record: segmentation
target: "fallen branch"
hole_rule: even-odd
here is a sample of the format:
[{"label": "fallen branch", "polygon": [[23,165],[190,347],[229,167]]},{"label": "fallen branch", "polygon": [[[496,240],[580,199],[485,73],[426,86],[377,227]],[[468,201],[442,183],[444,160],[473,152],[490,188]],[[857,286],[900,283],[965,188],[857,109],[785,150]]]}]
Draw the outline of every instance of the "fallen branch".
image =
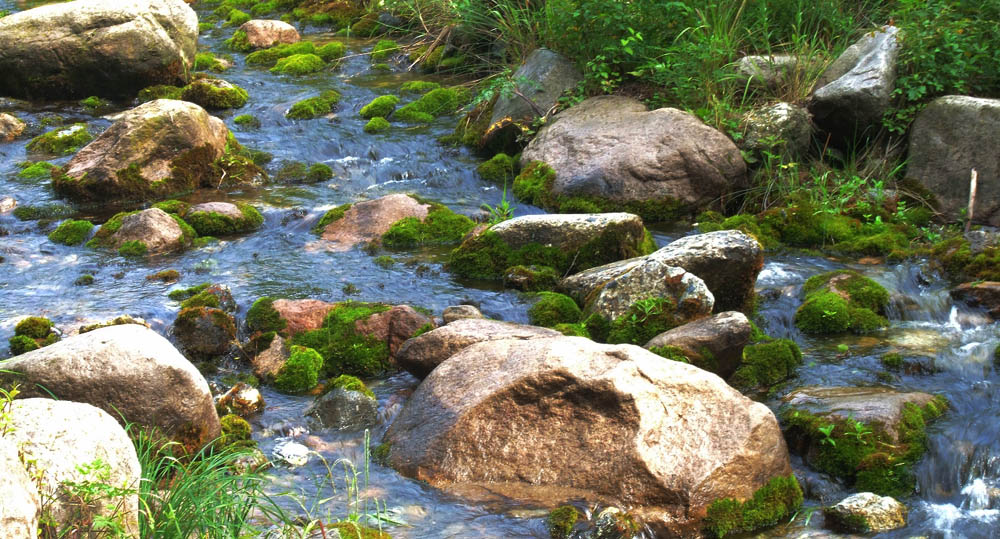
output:
[{"label": "fallen branch", "polygon": [[974,215],[974,208],[977,190],[977,186],[978,174],[976,170],[972,168],[971,173],[969,198],[967,210],[967,219],[965,225],[964,233],[968,235],[970,231]]}]

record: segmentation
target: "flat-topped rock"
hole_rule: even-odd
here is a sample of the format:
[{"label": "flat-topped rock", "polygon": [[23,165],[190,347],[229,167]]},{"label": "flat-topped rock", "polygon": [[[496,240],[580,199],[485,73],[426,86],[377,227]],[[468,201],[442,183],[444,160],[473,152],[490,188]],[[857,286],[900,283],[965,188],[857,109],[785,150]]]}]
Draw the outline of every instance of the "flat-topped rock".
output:
[{"label": "flat-topped rock", "polygon": [[268,48],[278,44],[288,44],[297,42],[301,39],[300,35],[293,25],[279,20],[267,20],[255,19],[247,22],[240,26],[239,30],[245,31],[248,44],[255,49],[259,49]]},{"label": "flat-topped rock", "polygon": [[357,245],[380,239],[397,221],[409,217],[413,217],[422,220],[427,217],[430,205],[421,203],[409,195],[401,194],[393,194],[377,199],[353,204],[341,217],[325,226],[321,234],[321,238],[330,242],[328,249],[335,251],[346,251]]}]

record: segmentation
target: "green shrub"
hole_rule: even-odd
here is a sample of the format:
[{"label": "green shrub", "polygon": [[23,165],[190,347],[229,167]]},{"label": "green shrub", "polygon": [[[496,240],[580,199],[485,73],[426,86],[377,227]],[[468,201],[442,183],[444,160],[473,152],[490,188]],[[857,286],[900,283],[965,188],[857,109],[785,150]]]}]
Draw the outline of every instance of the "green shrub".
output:
[{"label": "green shrub", "polygon": [[80,244],[86,241],[94,225],[90,221],[84,220],[69,220],[62,223],[52,232],[48,235],[48,239],[53,242],[71,246]]}]

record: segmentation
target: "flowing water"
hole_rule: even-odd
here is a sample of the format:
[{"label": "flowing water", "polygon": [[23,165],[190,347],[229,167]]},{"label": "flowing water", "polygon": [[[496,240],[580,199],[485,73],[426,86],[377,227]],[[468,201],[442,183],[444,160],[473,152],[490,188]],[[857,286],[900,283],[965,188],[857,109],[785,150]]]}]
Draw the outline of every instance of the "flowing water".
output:
[{"label": "flowing water", "polygon": [[[444,117],[427,126],[394,125],[386,134],[366,135],[357,110],[376,96],[392,92],[404,81],[417,79],[462,82],[407,73],[405,61],[393,63],[393,72],[373,72],[366,54],[374,41],[346,39],[350,54],[338,69],[295,78],[272,75],[264,68],[244,65],[242,54],[234,54],[235,66],[220,76],[247,89],[252,98],[244,108],[219,114],[245,146],[274,154],[269,173],[292,161],[327,163],[336,172],[332,181],[309,185],[268,184],[231,193],[201,192],[190,195],[189,201],[236,200],[254,203],[266,218],[260,231],[180,254],[131,261],[105,251],[54,244],[45,237],[59,221],[18,221],[9,214],[0,215],[0,339],[11,337],[15,322],[26,315],[46,315],[64,330],[126,313],[146,319],[159,332],[167,335],[179,306],[165,297],[169,290],[208,281],[228,285],[244,313],[254,299],[264,295],[337,301],[349,299],[418,305],[437,312],[450,305],[472,302],[489,317],[526,323],[530,299],[516,292],[455,279],[442,269],[443,249],[390,253],[398,262],[385,269],[359,249],[336,253],[323,250],[309,230],[326,210],[341,204],[402,192],[419,194],[470,215],[480,214],[482,204],[497,205],[502,189],[479,179],[474,170],[478,160],[465,150],[441,145],[435,139],[452,130],[457,118]],[[953,408],[929,429],[929,451],[918,467],[919,493],[908,500],[911,525],[890,537],[1000,537],[1000,408],[999,378],[991,360],[1000,330],[979,313],[951,303],[947,284],[917,261],[888,266],[854,266],[892,291],[891,328],[874,336],[814,339],[799,334],[791,321],[806,277],[845,264],[815,257],[770,257],[757,283],[765,299],[760,309],[771,335],[793,338],[803,346],[806,362],[791,385],[882,385],[945,394]],[[394,537],[547,537],[543,512],[501,500],[473,505],[374,464],[365,467],[365,438],[359,433],[310,432],[301,414],[310,399],[287,396],[263,389],[268,409],[254,421],[255,435],[266,454],[289,437],[310,447],[317,454],[303,467],[274,469],[271,492],[283,494],[281,504],[292,512],[335,519],[375,511],[370,500],[378,499],[380,513],[401,524],[390,529]],[[0,146],[0,195],[13,195],[22,206],[59,203],[45,181],[18,178],[18,162],[46,159],[60,165],[69,159],[26,154],[24,138]],[[95,134],[111,124],[109,117],[94,117],[74,102],[35,104],[0,99],[0,111],[13,113],[28,123],[30,136],[49,130],[41,124],[85,122]],[[379,400],[381,425],[371,433],[372,448],[418,381],[405,373],[370,383]],[[334,117],[297,122],[283,118],[292,103],[331,88],[343,94]],[[933,366],[933,374],[901,374],[888,382],[878,379],[880,355],[893,350]],[[768,536],[799,536],[818,526],[817,499],[811,499],[793,524],[768,532]],[[217,29],[200,35],[200,48],[222,54],[231,29]],[[145,278],[162,269],[177,269],[184,275],[179,283],[168,286]],[[254,114],[263,123],[260,129],[242,129],[231,121],[236,114]],[[345,462],[355,463],[362,488],[351,492],[345,484]],[[73,216],[100,220],[109,216],[103,208],[77,208]],[[334,38],[320,29],[307,27],[302,34],[320,43]],[[654,235],[661,246],[686,231],[665,230]],[[96,277],[92,286],[74,286],[74,281],[85,272]],[[539,213],[538,209],[520,204],[515,214]],[[22,9],[22,5],[0,0],[0,9]],[[241,365],[224,365],[215,381]],[[126,110],[133,104],[119,103],[114,111]]]}]

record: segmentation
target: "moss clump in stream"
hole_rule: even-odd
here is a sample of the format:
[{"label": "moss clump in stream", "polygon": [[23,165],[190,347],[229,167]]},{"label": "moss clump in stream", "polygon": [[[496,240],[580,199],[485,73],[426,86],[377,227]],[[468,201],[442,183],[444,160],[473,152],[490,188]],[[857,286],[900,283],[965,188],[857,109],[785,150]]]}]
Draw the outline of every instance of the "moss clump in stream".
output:
[{"label": "moss clump in stream", "polygon": [[334,208],[326,212],[311,230],[314,234],[321,235],[326,227],[330,224],[337,221],[342,218],[347,211],[354,205],[349,203]]},{"label": "moss clump in stream", "polygon": [[53,330],[53,323],[45,317],[26,317],[16,324],[14,330],[14,336],[8,340],[11,355],[16,356],[48,345],[59,341],[59,334]]},{"label": "moss clump in stream", "polygon": [[94,226],[90,221],[84,220],[67,220],[62,223],[52,232],[48,235],[48,239],[52,242],[70,246],[78,245],[86,241],[90,233]]},{"label": "moss clump in stream", "polygon": [[198,79],[185,87],[181,94],[181,99],[195,103],[208,109],[222,109],[239,108],[245,105],[249,98],[248,92],[239,86],[233,85],[219,79],[206,79]]},{"label": "moss clump in stream", "polygon": [[401,121],[413,123],[428,123],[438,116],[453,113],[462,105],[462,97],[458,91],[452,88],[439,88],[430,91],[414,101],[396,110],[392,117]]},{"label": "moss clump in stream", "polygon": [[199,236],[224,236],[248,232],[258,229],[264,221],[263,217],[257,209],[247,204],[237,203],[236,205],[241,214],[239,218],[215,212],[208,212],[200,211],[188,213],[184,218]]},{"label": "moss clump in stream", "polygon": [[311,119],[331,113],[333,108],[341,100],[341,95],[337,92],[333,90],[328,90],[317,96],[305,99],[294,104],[286,114],[286,118],[293,119]]},{"label": "moss clump in stream", "polygon": [[213,53],[209,52],[196,53],[193,70],[198,71],[204,71],[209,70],[220,73],[226,71],[230,65],[217,58]]},{"label": "moss clump in stream", "polygon": [[180,100],[184,88],[170,85],[154,85],[143,89],[138,92],[137,97],[138,101],[142,103],[159,99],[171,99]]},{"label": "moss clump in stream", "polygon": [[34,179],[47,178],[51,176],[51,170],[56,166],[45,161],[33,163],[28,162],[18,165],[22,168],[18,173],[18,177],[29,179]]},{"label": "moss clump in stream", "polygon": [[246,323],[249,330],[253,333],[283,332],[287,325],[287,321],[283,319],[276,309],[274,309],[273,304],[276,298],[264,296],[258,299],[254,302],[248,311],[246,317]]},{"label": "moss clump in stream", "polygon": [[257,443],[251,438],[252,430],[250,425],[247,421],[235,414],[228,414],[220,417],[221,433],[221,437],[216,443],[216,449],[243,450],[251,450],[257,448]]},{"label": "moss clump in stream", "polygon": [[77,123],[69,126],[53,130],[35,137],[27,144],[26,149],[30,151],[58,155],[72,154],[95,138],[87,129],[86,123]]},{"label": "moss clump in stream", "polygon": [[752,497],[744,501],[729,498],[719,499],[709,505],[705,522],[705,533],[711,537],[722,538],[728,535],[740,533],[747,534],[776,525],[794,515],[803,502],[803,493],[794,475],[774,477],[755,492]]},{"label": "moss clump in stream", "polygon": [[255,116],[250,114],[237,115],[233,120],[234,124],[245,128],[252,129],[256,129],[261,127],[261,123],[259,119]]},{"label": "moss clump in stream", "polygon": [[206,282],[189,288],[173,290],[168,294],[168,298],[175,301],[182,301],[198,294],[210,287],[211,283]]},{"label": "moss clump in stream", "polygon": [[942,415],[949,408],[945,397],[937,396],[922,406],[911,403],[905,403],[900,423],[894,426],[898,436],[894,439],[886,432],[886,426],[876,422],[864,423],[848,418],[816,415],[807,411],[790,408],[783,409],[779,414],[789,445],[796,451],[803,454],[811,467],[843,480],[857,491],[873,492],[880,495],[902,498],[911,495],[916,483],[911,469],[926,450],[926,424]]},{"label": "moss clump in stream", "polygon": [[322,58],[314,54],[296,54],[278,60],[274,67],[269,70],[273,73],[291,75],[295,76],[318,72],[325,68],[326,65]]},{"label": "moss clump in stream", "polygon": [[498,153],[488,160],[480,164],[477,168],[477,172],[481,178],[487,181],[506,184],[515,177],[517,166],[517,161],[512,157],[503,153]]},{"label": "moss clump in stream", "polygon": [[379,40],[373,48],[370,54],[371,63],[376,64],[385,61],[392,54],[401,50],[399,46],[394,40]]},{"label": "moss clump in stream", "polygon": [[727,382],[740,391],[748,391],[768,388],[785,380],[794,375],[796,368],[802,364],[802,352],[796,343],[788,339],[778,339],[744,346],[742,362]]},{"label": "moss clump in stream", "polygon": [[324,359],[316,350],[303,346],[293,345],[290,349],[291,355],[275,376],[274,387],[281,392],[293,394],[303,393],[315,387],[318,383],[320,371],[323,367]]},{"label": "moss clump in stream", "polygon": [[247,33],[242,30],[237,30],[232,37],[228,39],[223,43],[231,50],[239,52],[247,52],[253,49],[253,46],[249,43]]},{"label": "moss clump in stream", "polygon": [[334,41],[325,44],[317,48],[315,53],[326,62],[334,62],[343,58],[347,50],[345,43]]},{"label": "moss clump in stream", "polygon": [[384,373],[389,367],[389,351],[387,342],[357,331],[356,323],[367,319],[373,315],[391,309],[389,305],[378,303],[369,303],[348,301],[337,304],[326,316],[321,328],[297,334],[291,340],[292,344],[313,348],[321,354],[324,360],[324,375],[330,377],[346,374],[362,377],[373,377]]},{"label": "moss clump in stream", "polygon": [[526,291],[554,290],[562,276],[553,268],[548,266],[542,266],[532,265],[528,266],[522,265],[518,265],[508,268],[505,272],[503,278],[503,283],[505,287]]},{"label": "moss clump in stream", "polygon": [[381,239],[383,245],[389,248],[398,249],[404,249],[427,245],[444,245],[458,243],[471,230],[475,227],[475,223],[468,217],[455,213],[441,204],[420,200],[422,202],[428,202],[431,206],[426,217],[422,220],[412,217],[408,217],[394,223]]},{"label": "moss clump in stream", "polygon": [[373,99],[372,101],[360,109],[359,114],[362,118],[370,119],[376,117],[386,117],[390,115],[395,107],[399,102],[399,97],[392,95],[383,95]]},{"label": "moss clump in stream", "polygon": [[418,80],[414,81],[409,81],[401,85],[399,89],[400,93],[423,94],[435,89],[441,88],[440,84],[436,82]]},{"label": "moss clump in stream", "polygon": [[153,208],[159,209],[167,213],[182,216],[187,212],[190,207],[190,204],[179,200],[172,199],[158,202],[152,205]]},{"label": "moss clump in stream", "polygon": [[274,65],[279,59],[298,54],[316,54],[317,50],[313,42],[307,41],[301,41],[291,44],[279,44],[266,49],[256,51],[248,55],[245,60],[248,65],[262,65],[270,67]]},{"label": "moss clump in stream", "polygon": [[326,389],[331,390],[337,388],[341,388],[347,391],[353,391],[361,393],[370,398],[374,399],[375,397],[374,393],[366,386],[362,380],[354,376],[348,375],[341,375],[327,384]]},{"label": "moss clump in stream", "polygon": [[238,9],[232,9],[229,13],[226,22],[223,24],[226,26],[240,26],[247,22],[251,20],[251,15],[244,12]]},{"label": "moss clump in stream", "polygon": [[575,324],[581,319],[582,313],[579,307],[573,299],[560,293],[543,291],[538,293],[540,299],[529,309],[528,314],[533,325],[552,328],[560,324]]},{"label": "moss clump in stream", "polygon": [[388,130],[391,128],[391,124],[383,117],[376,116],[370,119],[363,128],[364,132],[371,134],[377,134]]},{"label": "moss clump in stream", "polygon": [[547,518],[547,523],[549,534],[552,539],[566,539],[570,534],[574,526],[580,517],[579,513],[573,506],[565,505],[550,511]]},{"label": "moss clump in stream", "polygon": [[804,285],[805,301],[795,313],[795,324],[801,331],[811,334],[832,334],[848,332],[865,333],[887,326],[888,322],[882,315],[888,303],[889,295],[884,287],[854,271],[848,270],[836,270],[811,277]]}]

